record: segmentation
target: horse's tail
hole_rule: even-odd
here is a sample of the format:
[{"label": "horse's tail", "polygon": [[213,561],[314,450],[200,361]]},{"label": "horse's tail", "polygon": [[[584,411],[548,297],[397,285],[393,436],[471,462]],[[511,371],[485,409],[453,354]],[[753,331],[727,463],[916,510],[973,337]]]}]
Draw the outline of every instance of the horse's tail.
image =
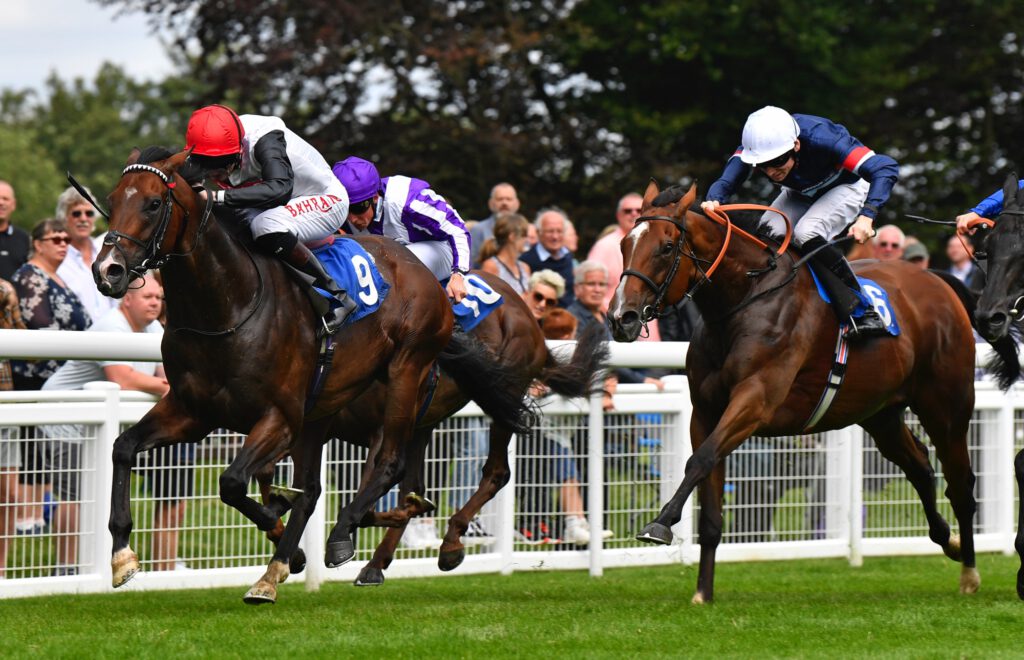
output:
[{"label": "horse's tail", "polygon": [[455,381],[461,391],[471,398],[497,424],[520,434],[528,432],[530,428],[526,418],[529,408],[525,395],[529,382],[524,379],[521,365],[509,364],[502,361],[483,343],[473,335],[458,330],[453,332],[451,340],[438,357],[438,362],[442,370]]},{"label": "horse's tail", "polygon": [[609,355],[604,328],[599,324],[590,324],[580,335],[574,352],[564,363],[558,360],[552,352],[548,352],[546,363],[538,379],[555,393],[567,398],[586,397],[596,391],[600,391],[602,386],[598,376],[606,367]]},{"label": "horse's tail", "polygon": [[[1010,332],[994,342],[987,342],[993,347],[993,353],[984,366],[986,370],[994,375],[1000,388],[1005,391],[1021,376],[1021,370],[1015,333],[1017,328],[1013,328],[1014,332]],[[930,269],[931,273],[939,277],[952,288],[968,313],[972,327],[977,329],[975,314],[977,296],[966,287],[959,279],[947,272]]]}]

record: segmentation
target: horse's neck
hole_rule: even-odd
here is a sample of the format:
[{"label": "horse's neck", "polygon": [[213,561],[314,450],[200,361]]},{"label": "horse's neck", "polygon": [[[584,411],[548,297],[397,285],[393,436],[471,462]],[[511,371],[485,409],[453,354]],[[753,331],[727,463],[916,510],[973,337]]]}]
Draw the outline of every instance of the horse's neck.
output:
[{"label": "horse's neck", "polygon": [[184,249],[185,255],[171,257],[161,270],[163,277],[169,324],[178,327],[195,327],[217,329],[229,326],[251,304],[258,292],[262,276],[257,271],[258,257],[248,251],[238,239],[215,218],[210,218],[208,225],[194,247]]}]

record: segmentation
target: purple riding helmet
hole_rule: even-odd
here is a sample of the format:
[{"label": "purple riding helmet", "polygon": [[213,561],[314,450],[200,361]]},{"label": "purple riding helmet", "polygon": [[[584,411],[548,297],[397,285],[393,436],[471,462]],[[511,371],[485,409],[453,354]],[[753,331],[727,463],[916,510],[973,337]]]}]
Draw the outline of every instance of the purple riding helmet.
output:
[{"label": "purple riding helmet", "polygon": [[371,199],[380,189],[380,178],[377,170],[373,163],[359,157],[351,156],[334,164],[332,170],[337,179],[344,185],[348,194],[350,204],[356,204]]}]

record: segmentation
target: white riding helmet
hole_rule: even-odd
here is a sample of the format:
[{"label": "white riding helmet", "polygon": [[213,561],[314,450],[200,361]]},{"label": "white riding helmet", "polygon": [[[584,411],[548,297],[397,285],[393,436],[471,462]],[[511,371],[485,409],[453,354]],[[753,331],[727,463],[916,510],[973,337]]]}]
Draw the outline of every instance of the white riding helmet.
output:
[{"label": "white riding helmet", "polygon": [[743,150],[739,156],[744,163],[754,165],[768,161],[782,155],[793,148],[799,134],[799,126],[793,117],[785,110],[772,106],[766,106],[749,115],[742,132],[742,142]]}]

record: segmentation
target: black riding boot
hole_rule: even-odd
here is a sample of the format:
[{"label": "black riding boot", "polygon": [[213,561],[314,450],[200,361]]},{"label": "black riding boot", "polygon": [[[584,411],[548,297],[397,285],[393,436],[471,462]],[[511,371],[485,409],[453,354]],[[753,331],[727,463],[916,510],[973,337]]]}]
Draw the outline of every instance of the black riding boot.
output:
[{"label": "black riding boot", "polygon": [[816,236],[804,243],[801,250],[806,254],[820,247],[810,259],[832,301],[832,307],[840,323],[848,323],[847,337],[852,340],[870,336],[887,334],[887,330],[883,321],[871,306],[867,306],[863,315],[858,319],[854,319],[851,315],[860,302],[860,286],[849,264],[837,247]]},{"label": "black riding boot", "polygon": [[340,328],[347,316],[357,308],[355,301],[338,285],[308,248],[300,242],[296,242],[291,251],[282,254],[284,261],[301,272],[313,278],[313,285],[330,293],[340,304],[329,311],[324,317],[325,326],[328,333],[333,334]]}]

